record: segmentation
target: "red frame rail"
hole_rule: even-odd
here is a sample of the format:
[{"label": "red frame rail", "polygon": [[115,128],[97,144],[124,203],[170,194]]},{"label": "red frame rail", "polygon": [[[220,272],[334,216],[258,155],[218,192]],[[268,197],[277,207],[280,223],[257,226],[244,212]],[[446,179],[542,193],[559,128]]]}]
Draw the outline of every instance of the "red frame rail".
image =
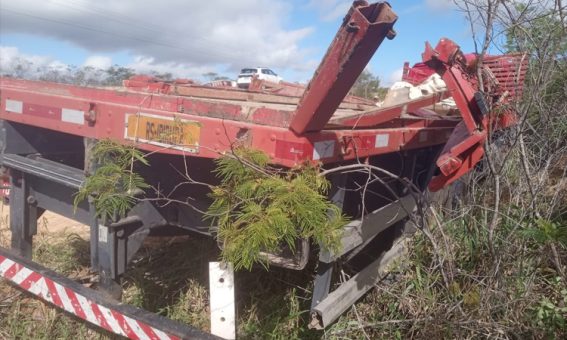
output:
[{"label": "red frame rail", "polygon": [[[0,78],[2,97],[0,101],[0,119],[95,139],[111,139],[127,144],[135,143],[140,148],[147,151],[217,159],[224,153],[229,152],[237,145],[244,145],[262,150],[270,156],[275,164],[291,167],[306,161],[328,163],[352,160],[357,158],[441,144],[449,138],[456,122],[448,121],[443,127],[423,119],[414,119],[410,123],[388,128],[344,129],[349,125],[334,129],[308,133],[299,136],[288,128],[268,124],[280,121],[289,121],[294,115],[293,109],[265,104],[252,107],[247,103],[217,100],[213,101],[198,98],[91,88],[53,83]],[[153,122],[163,124],[160,131],[175,132],[177,122],[187,125],[189,138],[172,141],[149,129],[132,130],[132,124],[141,123],[145,126]],[[397,108],[393,116],[400,116],[404,108]]]}]

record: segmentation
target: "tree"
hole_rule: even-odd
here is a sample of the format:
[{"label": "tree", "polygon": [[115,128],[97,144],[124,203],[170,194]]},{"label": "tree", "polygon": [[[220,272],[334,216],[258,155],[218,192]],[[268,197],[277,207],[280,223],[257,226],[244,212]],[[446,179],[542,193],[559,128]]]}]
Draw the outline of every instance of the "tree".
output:
[{"label": "tree", "polygon": [[385,94],[385,89],[380,87],[380,81],[379,77],[372,74],[369,70],[365,69],[360,75],[353,86],[351,90],[351,95],[353,95],[369,99],[382,98]]},{"label": "tree", "polygon": [[212,82],[210,81],[223,80],[230,80],[230,78],[225,76],[222,76],[215,72],[207,72],[202,75],[207,81]]},{"label": "tree", "polygon": [[133,69],[116,65],[115,65],[105,70],[107,76],[102,85],[111,86],[121,86],[123,80],[129,79],[131,76],[135,75],[135,71]]}]

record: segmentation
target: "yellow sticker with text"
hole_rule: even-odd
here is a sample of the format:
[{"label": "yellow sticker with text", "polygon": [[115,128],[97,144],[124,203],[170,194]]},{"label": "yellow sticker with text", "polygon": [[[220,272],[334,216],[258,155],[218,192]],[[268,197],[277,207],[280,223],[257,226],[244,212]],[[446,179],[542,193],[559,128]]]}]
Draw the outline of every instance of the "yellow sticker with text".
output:
[{"label": "yellow sticker with text", "polygon": [[133,140],[170,148],[196,153],[198,152],[201,126],[200,122],[184,120],[176,117],[174,118],[164,117],[148,114],[138,114],[136,115],[128,115],[127,119],[126,138]]}]

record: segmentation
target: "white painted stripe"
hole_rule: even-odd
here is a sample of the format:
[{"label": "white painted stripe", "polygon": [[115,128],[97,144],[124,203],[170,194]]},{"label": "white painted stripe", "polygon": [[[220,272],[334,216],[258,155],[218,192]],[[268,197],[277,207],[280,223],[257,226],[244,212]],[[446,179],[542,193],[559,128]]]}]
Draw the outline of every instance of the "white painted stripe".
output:
[{"label": "white painted stripe", "polygon": [[160,340],[171,340],[171,337],[169,336],[165,333],[159,330],[152,327],[152,330]]},{"label": "white painted stripe", "polygon": [[14,100],[7,99],[6,101],[5,108],[7,112],[17,113],[21,114],[23,111],[23,102]]},{"label": "white painted stripe", "polygon": [[150,340],[149,336],[145,333],[143,329],[138,325],[137,321],[133,319],[126,316],[124,316],[125,322],[129,325],[131,329],[140,339],[145,340]]},{"label": "white painted stripe", "polygon": [[126,332],[124,332],[122,328],[114,317],[109,309],[101,305],[98,305],[99,308],[108,325],[109,325],[114,333],[121,335],[126,336]]},{"label": "white painted stripe", "polygon": [[46,287],[45,281],[43,277],[40,278],[40,279],[33,284],[32,285],[29,290],[29,292],[35,295],[39,295],[44,288],[45,285]]},{"label": "white painted stripe", "polygon": [[387,134],[377,134],[376,137],[375,144],[375,148],[386,147],[389,145],[389,135]]},{"label": "white painted stripe", "polygon": [[96,317],[88,300],[83,296],[75,293],[76,296],[88,321],[94,324],[99,325],[98,323],[98,319]]},{"label": "white painted stripe", "polygon": [[65,122],[83,125],[84,123],[84,111],[69,109],[63,108],[62,111],[62,116],[61,118],[63,122]]},{"label": "white painted stripe", "polygon": [[314,143],[313,156],[313,160],[319,160],[319,159],[332,157],[334,154],[334,150],[335,142],[331,140],[332,141],[324,141],[316,142]]},{"label": "white painted stripe", "polygon": [[35,283],[30,289],[29,291],[33,294],[38,296],[39,297],[44,299],[49,302],[54,303],[51,295],[49,291],[44,277],[43,277]]},{"label": "white painted stripe", "polygon": [[1,263],[0,264],[0,275],[4,276],[6,272],[14,263],[12,260],[7,259]]},{"label": "white painted stripe", "polygon": [[20,271],[15,275],[14,276],[11,280],[15,283],[19,285],[20,284],[26,279],[28,278],[31,273],[33,273],[34,272],[25,267],[22,267]]},{"label": "white painted stripe", "polygon": [[65,310],[73,314],[76,314],[72,304],[63,286],[56,283],[55,282],[55,287],[61,301]]}]

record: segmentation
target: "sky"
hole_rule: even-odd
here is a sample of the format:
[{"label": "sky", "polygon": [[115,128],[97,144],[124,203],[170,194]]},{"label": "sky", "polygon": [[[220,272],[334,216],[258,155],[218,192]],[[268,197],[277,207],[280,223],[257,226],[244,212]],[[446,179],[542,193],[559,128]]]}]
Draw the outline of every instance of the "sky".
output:
[{"label": "sky", "polygon": [[[288,81],[307,82],[311,77],[353,1],[345,0],[174,0],[151,1],[127,0],[0,0],[0,68],[14,67],[14,60],[27,60],[56,69],[69,65],[105,68],[114,65],[130,67],[141,73],[150,71],[171,72],[177,77],[203,80],[203,73],[212,72],[235,79],[240,68],[258,66],[270,67]],[[473,49],[472,36],[464,15],[453,4],[452,0],[428,0],[400,1],[388,1],[399,18],[394,27],[397,33],[396,39],[384,41],[368,65],[369,70],[380,77],[384,86],[400,79],[403,61],[418,62],[426,40],[435,45],[440,38],[447,37],[455,41],[467,52]]]}]

